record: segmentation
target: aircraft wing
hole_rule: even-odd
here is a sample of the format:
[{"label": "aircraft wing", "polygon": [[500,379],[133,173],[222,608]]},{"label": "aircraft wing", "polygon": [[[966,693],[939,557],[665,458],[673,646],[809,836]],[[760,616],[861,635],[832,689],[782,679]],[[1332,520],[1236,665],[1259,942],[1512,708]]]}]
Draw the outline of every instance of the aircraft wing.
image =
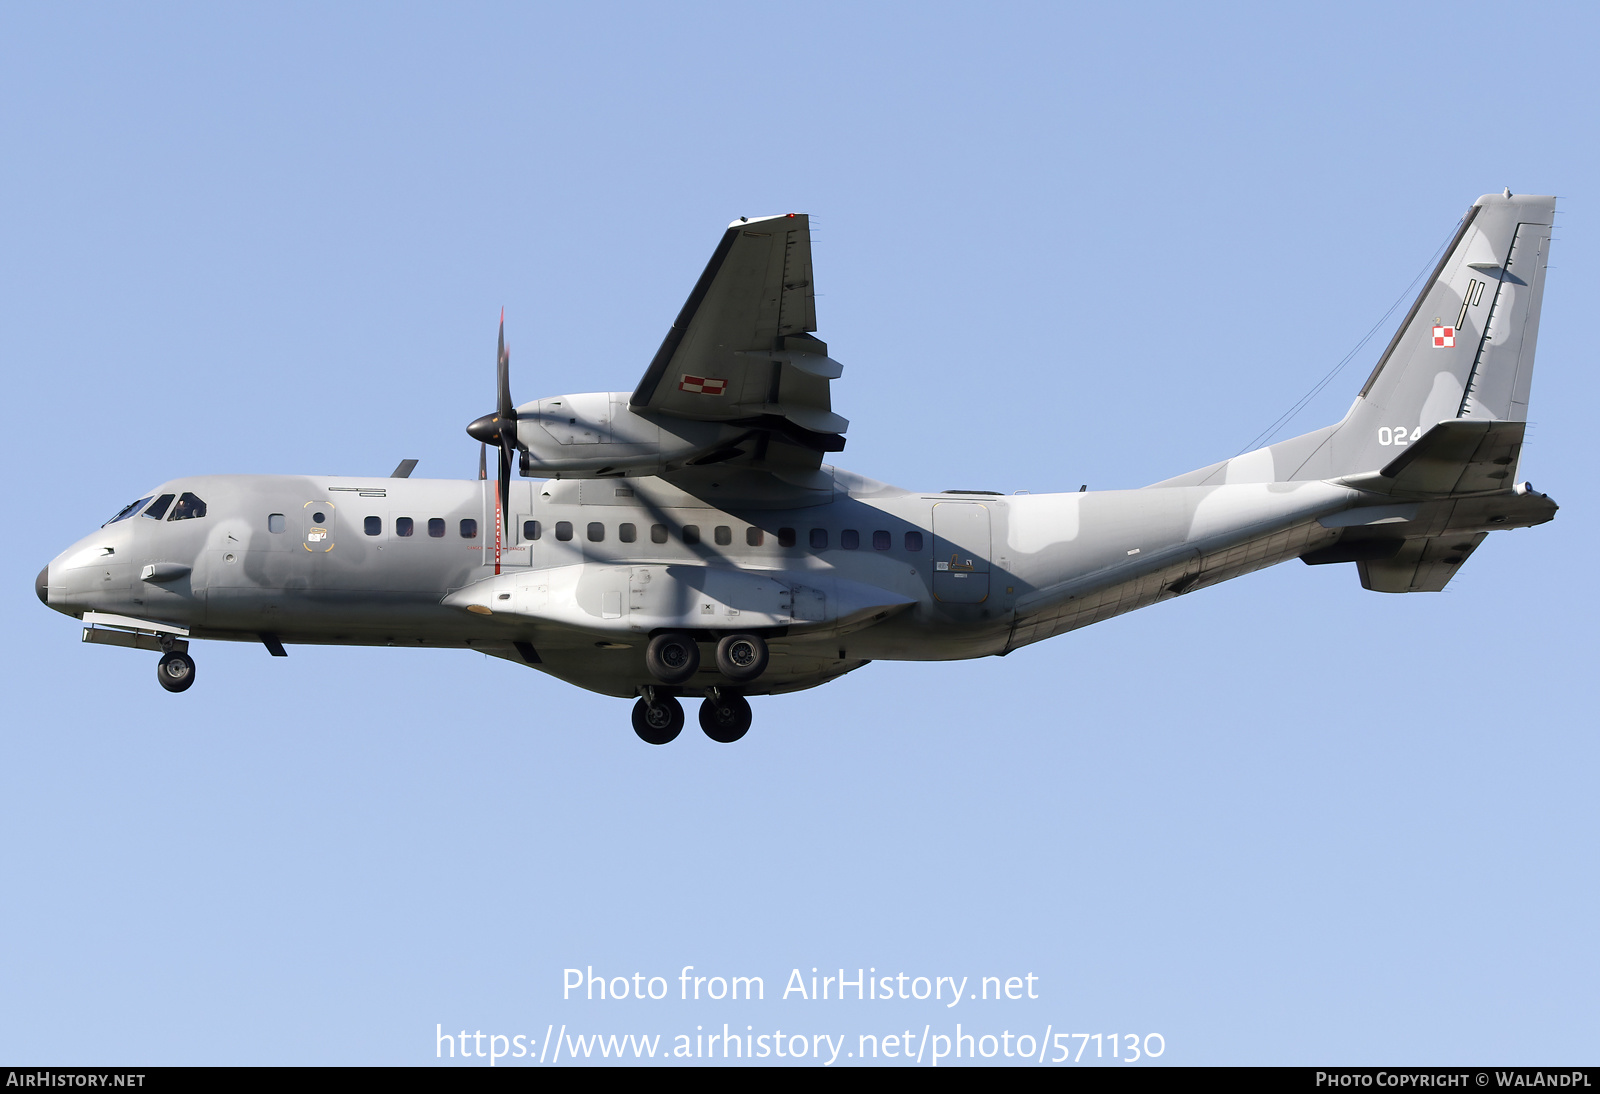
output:
[{"label": "aircraft wing", "polygon": [[805,213],[736,220],[728,228],[630,400],[630,407],[689,419],[751,425],[753,445],[737,455],[770,466],[819,466],[822,453],[842,450],[848,421],[832,412],[829,382],[841,374],[842,365],[828,357],[826,344],[809,334],[816,329],[809,222]]}]

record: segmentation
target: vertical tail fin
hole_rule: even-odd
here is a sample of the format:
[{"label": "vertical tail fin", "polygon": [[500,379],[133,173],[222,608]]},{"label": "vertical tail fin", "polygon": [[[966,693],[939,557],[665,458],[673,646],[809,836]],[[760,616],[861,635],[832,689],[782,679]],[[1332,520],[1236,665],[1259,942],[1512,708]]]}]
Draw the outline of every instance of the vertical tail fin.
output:
[{"label": "vertical tail fin", "polygon": [[1456,418],[1525,422],[1555,199],[1547,196],[1512,196],[1508,194],[1480,197],[1464,218],[1455,240],[1363,388],[1357,405],[1330,441],[1339,474],[1376,470],[1401,453],[1397,450],[1440,421]]},{"label": "vertical tail fin", "polygon": [[1464,216],[1456,234],[1342,422],[1159,484],[1163,485],[1324,479],[1375,472],[1390,464],[1438,423],[1457,419],[1525,422],[1555,198],[1509,194],[1480,197]]}]

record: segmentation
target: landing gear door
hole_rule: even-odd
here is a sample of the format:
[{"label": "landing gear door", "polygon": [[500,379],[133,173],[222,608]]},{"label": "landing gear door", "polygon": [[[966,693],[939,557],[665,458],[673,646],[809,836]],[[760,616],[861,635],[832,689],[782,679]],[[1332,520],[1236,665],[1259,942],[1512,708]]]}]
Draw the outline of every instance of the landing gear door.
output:
[{"label": "landing gear door", "polygon": [[991,539],[989,510],[984,504],[972,502],[938,502],[933,507],[934,552],[933,561],[933,593],[938,602],[957,604],[983,603],[989,596]]}]

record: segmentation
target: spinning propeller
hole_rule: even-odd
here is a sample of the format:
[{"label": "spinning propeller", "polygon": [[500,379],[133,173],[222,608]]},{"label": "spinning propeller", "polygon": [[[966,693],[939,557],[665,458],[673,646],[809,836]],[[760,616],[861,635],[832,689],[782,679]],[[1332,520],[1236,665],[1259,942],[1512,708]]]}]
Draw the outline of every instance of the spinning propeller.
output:
[{"label": "spinning propeller", "polygon": [[[502,310],[500,322],[498,345],[497,407],[494,413],[482,416],[468,425],[467,433],[485,445],[495,442],[499,450],[496,533],[496,552],[498,561],[499,543],[510,486],[512,460],[517,448],[517,414],[511,399],[509,383],[509,354],[504,337],[504,315]],[[480,478],[487,472],[482,452],[480,458]]]}]

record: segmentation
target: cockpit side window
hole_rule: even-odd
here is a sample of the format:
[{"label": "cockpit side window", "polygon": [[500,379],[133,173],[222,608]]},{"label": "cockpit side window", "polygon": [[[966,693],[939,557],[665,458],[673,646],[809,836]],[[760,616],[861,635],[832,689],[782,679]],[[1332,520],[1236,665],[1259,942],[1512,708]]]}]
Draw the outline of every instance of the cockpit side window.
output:
[{"label": "cockpit side window", "polygon": [[176,495],[170,493],[161,495],[142,513],[144,517],[159,520],[163,518]]},{"label": "cockpit side window", "polygon": [[101,527],[124,520],[135,515],[151,499],[149,495],[125,506]]},{"label": "cockpit side window", "polygon": [[168,521],[176,521],[204,517],[206,513],[206,503],[190,492],[184,492],[179,499]]}]

